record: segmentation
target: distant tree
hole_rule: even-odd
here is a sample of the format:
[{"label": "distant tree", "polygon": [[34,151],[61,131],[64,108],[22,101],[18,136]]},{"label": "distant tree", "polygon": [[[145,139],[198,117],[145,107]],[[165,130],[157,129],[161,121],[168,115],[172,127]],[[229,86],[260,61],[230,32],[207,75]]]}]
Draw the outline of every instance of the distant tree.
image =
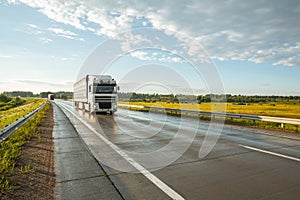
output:
[{"label": "distant tree", "polygon": [[40,95],[41,98],[48,98],[48,94],[52,94],[54,93],[49,91],[47,92],[41,92]]},{"label": "distant tree", "polygon": [[65,100],[74,98],[73,97],[73,92],[59,91],[60,92],[56,92],[54,93],[55,97],[55,98],[60,99],[64,99]]},{"label": "distant tree", "polygon": [[6,103],[12,100],[11,99],[11,98],[3,94],[0,94],[0,102]]},{"label": "distant tree", "polygon": [[260,96],[256,95],[252,96],[242,95],[220,94],[208,94],[195,96],[193,95],[185,95],[177,94],[179,95],[169,94],[152,94],[132,93],[119,93],[118,95],[120,101],[126,101],[137,102],[141,101],[148,102],[162,102],[179,103],[177,102],[184,103],[191,103],[195,102],[199,103],[204,102],[224,102],[239,103],[244,105],[247,103],[259,103],[276,102],[289,101],[296,102],[300,102],[300,96]]},{"label": "distant tree", "polygon": [[4,95],[11,97],[32,97],[34,96],[32,92],[28,91],[13,91],[9,92],[3,92]]},{"label": "distant tree", "polygon": [[13,107],[19,106],[24,104],[26,101],[23,99],[19,97],[16,97],[14,98],[9,102],[12,106]]}]

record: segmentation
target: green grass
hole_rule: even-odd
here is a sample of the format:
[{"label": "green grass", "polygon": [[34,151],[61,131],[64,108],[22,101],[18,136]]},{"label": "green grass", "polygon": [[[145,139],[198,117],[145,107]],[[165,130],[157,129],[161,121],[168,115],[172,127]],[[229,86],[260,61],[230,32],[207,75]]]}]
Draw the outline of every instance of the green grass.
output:
[{"label": "green grass", "polygon": [[28,98],[29,99],[24,99],[25,102],[24,105],[14,107],[4,111],[0,111],[0,130],[22,117],[34,110],[43,104],[45,101],[44,99]]},{"label": "green grass", "polygon": [[8,110],[15,107],[23,105],[27,102],[26,101],[24,98],[15,97],[15,98],[6,97],[5,95],[1,94],[0,99],[0,111],[3,111]]},{"label": "green grass", "polygon": [[[48,111],[51,105],[48,101],[45,107],[38,113],[34,116],[25,124],[6,140],[0,143],[0,187],[1,193],[11,190],[13,182],[9,177],[14,171],[17,160],[21,153],[21,148],[25,143],[27,141],[31,139],[29,138],[35,137],[39,138],[39,131],[38,127],[40,126]],[[30,166],[24,166],[20,169],[25,172],[28,172],[32,170]]]}]

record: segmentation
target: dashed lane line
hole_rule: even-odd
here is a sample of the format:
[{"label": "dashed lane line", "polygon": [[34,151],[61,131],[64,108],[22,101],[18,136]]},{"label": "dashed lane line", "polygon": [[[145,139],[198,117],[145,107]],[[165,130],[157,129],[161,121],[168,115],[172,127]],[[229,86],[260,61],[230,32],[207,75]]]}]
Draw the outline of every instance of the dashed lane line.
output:
[{"label": "dashed lane line", "polygon": [[300,159],[298,158],[294,158],[296,157],[289,156],[282,154],[277,153],[265,150],[252,147],[244,145],[239,144],[239,146],[240,146],[247,149],[253,150],[255,151],[264,153],[280,157],[296,161],[300,162]]}]

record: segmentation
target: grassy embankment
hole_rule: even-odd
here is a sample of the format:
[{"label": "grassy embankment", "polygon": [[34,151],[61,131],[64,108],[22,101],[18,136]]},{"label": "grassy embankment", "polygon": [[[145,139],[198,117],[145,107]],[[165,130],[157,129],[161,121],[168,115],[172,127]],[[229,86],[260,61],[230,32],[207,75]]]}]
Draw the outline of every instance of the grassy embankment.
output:
[{"label": "grassy embankment", "polygon": [[[136,105],[149,106],[169,108],[179,109],[194,110],[206,111],[211,112],[222,112],[223,110],[222,108],[225,104],[227,113],[245,114],[277,117],[296,118],[300,119],[300,102],[279,102],[257,103],[249,103],[245,104],[233,103],[221,103],[207,102],[199,104],[193,103],[195,104],[190,103],[184,104],[174,103],[158,102],[154,103],[142,102],[118,102],[121,104],[127,104]],[[268,122],[257,121],[242,119],[233,119],[227,118],[225,121],[226,123],[243,125],[263,127],[266,128],[281,128],[280,124],[276,123]],[[297,126],[285,124],[284,129],[294,131],[296,132],[299,131]],[[210,120],[210,116],[200,116],[200,118],[206,120]],[[147,111],[147,109],[130,108],[136,110],[142,110]],[[166,114],[172,114],[171,112]]]},{"label": "grassy embankment", "polygon": [[[28,140],[33,137],[39,138],[39,126],[43,120],[51,104],[48,101],[46,105],[39,113],[35,115],[25,124],[6,140],[0,143],[0,192],[6,191],[11,189],[13,181],[9,179],[10,174],[14,172],[17,160],[21,153],[21,148],[25,143]],[[42,105],[46,101],[41,99],[26,99],[23,105],[8,109],[8,110],[0,112],[1,125],[2,127],[9,124],[19,118]],[[20,172],[21,173],[25,173],[31,170],[30,166],[24,166]]]},{"label": "grassy embankment", "polygon": [[[43,104],[45,101],[44,99],[30,98],[13,98],[13,99],[5,104],[2,104],[2,106],[0,106],[0,130],[4,128],[6,126],[12,123],[27,114],[34,110]],[[19,99],[20,100],[15,100],[15,99]],[[19,103],[14,103],[14,102],[18,102]],[[0,102],[0,103],[4,103],[2,102]]]}]

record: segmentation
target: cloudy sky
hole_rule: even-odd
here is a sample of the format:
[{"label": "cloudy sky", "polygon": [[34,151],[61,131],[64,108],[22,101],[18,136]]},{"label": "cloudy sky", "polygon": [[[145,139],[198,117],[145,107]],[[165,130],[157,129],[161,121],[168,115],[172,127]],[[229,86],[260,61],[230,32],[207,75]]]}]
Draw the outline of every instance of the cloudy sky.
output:
[{"label": "cloudy sky", "polygon": [[[176,93],[187,92],[189,86],[195,93],[207,93],[213,91],[213,82],[222,82],[225,92],[234,94],[283,95],[300,95],[300,1],[296,0],[258,0],[254,1],[238,0],[216,1],[207,0],[175,1],[104,1],[100,0],[80,1],[46,0],[0,0],[0,92],[15,90],[28,90],[33,92],[66,90],[71,92],[74,81],[84,73],[93,73],[82,69],[92,64],[98,66],[103,62],[107,62],[105,70],[120,81],[123,91],[138,90],[145,92],[159,92],[164,88],[167,93],[177,87]],[[113,41],[117,41],[118,48],[111,64],[106,53],[115,49]],[[95,51],[99,51],[95,57],[91,56]],[[200,72],[196,77],[195,68]],[[167,83],[158,80],[168,79]],[[106,68],[110,62],[110,69]],[[146,78],[141,78],[143,73]],[[115,59],[116,55],[122,55]]]}]

